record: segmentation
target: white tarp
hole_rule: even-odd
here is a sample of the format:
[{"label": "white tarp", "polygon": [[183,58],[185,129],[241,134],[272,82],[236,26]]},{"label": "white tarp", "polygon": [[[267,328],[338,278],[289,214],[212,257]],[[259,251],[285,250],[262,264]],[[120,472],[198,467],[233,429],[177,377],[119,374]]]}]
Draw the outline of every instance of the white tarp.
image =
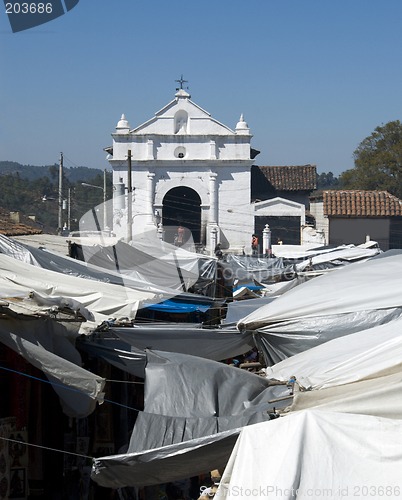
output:
[{"label": "white tarp", "polygon": [[[146,299],[153,299],[155,294],[115,285],[69,276],[39,268],[0,253],[0,310],[7,318],[0,321],[0,341],[23,356],[26,360],[44,372],[60,397],[64,411],[67,415],[80,418],[89,415],[94,409],[97,401],[102,399],[103,380],[81,368],[81,357],[73,344],[80,333],[90,333],[102,322],[113,316],[134,318],[138,307]],[[82,323],[83,317],[88,321]]]},{"label": "white tarp", "polygon": [[[157,287],[144,279],[143,275],[140,280],[127,276],[116,271],[107,270],[70,257],[61,255],[43,248],[34,248],[27,245],[24,246],[4,236],[0,240],[0,252],[15,258],[49,270],[68,275],[106,283],[121,285],[130,288],[154,293],[157,297],[151,303],[155,303],[161,302],[171,297],[175,297],[181,301],[196,303],[200,302],[205,305],[214,305],[214,299],[201,295],[197,295],[193,293],[187,293],[175,289],[163,287]],[[161,272],[163,275],[163,268]]]},{"label": "white tarp", "polygon": [[9,238],[5,236],[0,234],[0,253],[4,254],[32,265],[38,265],[35,259],[29,251],[22,245],[16,241]]},{"label": "white tarp", "polygon": [[256,335],[259,339],[270,364],[274,364],[290,356],[337,337],[372,327],[395,319],[402,315],[402,255],[389,255],[383,254],[379,257],[365,262],[354,263],[302,284],[288,292],[271,303],[255,311],[241,320],[238,324],[239,330],[257,330]]},{"label": "white tarp", "polygon": [[[328,262],[336,259],[349,260],[351,261],[366,258],[370,258],[382,251],[378,248],[371,248],[366,244],[356,246],[352,244],[335,247],[318,247],[315,245],[272,245],[272,251],[276,257],[286,259],[303,259],[306,263],[312,258],[320,256],[323,258],[319,262]],[[370,242],[372,247],[377,242]]]},{"label": "white tarp", "polygon": [[320,264],[329,263],[333,262],[346,264],[350,262],[365,260],[375,256],[382,251],[377,248],[363,248],[355,247],[352,245],[347,245],[332,250],[332,251],[320,253],[314,255],[300,263],[295,264],[296,271],[301,271],[310,266],[314,267]]},{"label": "white tarp", "polygon": [[298,385],[305,389],[320,389],[349,383],[367,379],[373,379],[379,376],[402,371],[402,318],[388,323],[346,336],[335,339],[293,356],[266,369],[266,374],[268,378],[284,381],[288,381],[292,376],[296,377]]},{"label": "white tarp", "polygon": [[301,392],[296,393],[292,405],[286,409],[290,412],[296,412],[306,409],[314,409],[376,416],[402,420],[402,399],[400,395],[402,392],[402,372],[400,371],[389,375],[379,376],[373,379],[363,380],[343,385],[331,387],[324,389]]},{"label": "white tarp", "polygon": [[363,498],[399,498],[402,494],[402,421],[368,416],[318,411],[305,411],[272,421],[243,428],[225,470],[215,500],[221,500],[235,498],[264,498],[309,500],[330,498],[332,500]]},{"label": "white tarp", "polygon": [[[94,321],[95,325],[83,323],[81,329],[81,334],[108,318],[113,317],[123,317],[134,318],[137,310],[144,301],[155,299],[154,293],[124,287],[107,283],[98,282],[72,276],[65,275],[33,266],[7,256],[0,254],[0,298],[9,302],[9,307],[19,313],[26,312],[31,314],[42,311],[51,313],[55,313],[65,307],[83,315],[86,319]],[[16,297],[23,298],[17,302],[11,299]]]}]

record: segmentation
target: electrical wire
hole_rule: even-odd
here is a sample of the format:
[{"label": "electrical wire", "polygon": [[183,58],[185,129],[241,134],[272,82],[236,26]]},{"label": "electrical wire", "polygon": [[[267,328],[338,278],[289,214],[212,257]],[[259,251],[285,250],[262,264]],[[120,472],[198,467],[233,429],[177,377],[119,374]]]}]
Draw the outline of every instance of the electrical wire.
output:
[{"label": "electrical wire", "polygon": [[[78,389],[73,388],[56,382],[51,382],[48,380],[42,379],[38,377],[31,375],[15,370],[5,367],[0,365],[0,369],[7,371],[39,381],[45,383],[55,386],[63,388],[64,390],[68,390],[82,394],[84,393]],[[122,404],[102,397],[102,401],[119,406],[120,406],[133,411],[140,412],[141,410],[131,407]],[[98,401],[100,399],[95,399]]]},{"label": "electrical wire", "polygon": [[85,455],[58,449],[35,444],[4,437],[0,435],[0,439],[1,439],[5,441],[17,443],[25,446],[29,446],[47,450],[50,451],[76,456],[83,458],[89,459],[93,461],[94,457],[89,456]]}]

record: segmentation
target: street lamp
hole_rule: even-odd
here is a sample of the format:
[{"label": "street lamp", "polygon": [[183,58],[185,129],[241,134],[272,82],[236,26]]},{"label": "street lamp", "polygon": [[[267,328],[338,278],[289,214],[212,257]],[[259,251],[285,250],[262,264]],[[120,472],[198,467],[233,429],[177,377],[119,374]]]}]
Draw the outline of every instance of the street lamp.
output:
[{"label": "street lamp", "polygon": [[82,181],[81,185],[86,187],[90,187],[103,190],[103,226],[104,230],[108,230],[107,223],[107,215],[106,194],[106,168],[104,171],[104,180],[103,187],[83,182]]}]

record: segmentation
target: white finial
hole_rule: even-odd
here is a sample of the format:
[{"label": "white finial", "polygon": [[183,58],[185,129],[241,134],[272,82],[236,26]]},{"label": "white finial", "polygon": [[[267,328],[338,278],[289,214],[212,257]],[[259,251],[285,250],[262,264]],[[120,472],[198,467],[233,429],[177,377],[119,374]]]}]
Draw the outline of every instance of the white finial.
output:
[{"label": "white finial", "polygon": [[124,112],[121,116],[121,118],[117,124],[116,129],[118,133],[125,133],[129,131],[130,127],[128,122],[126,118]]},{"label": "white finial", "polygon": [[245,122],[243,112],[240,116],[239,122],[237,123],[236,128],[236,133],[244,134],[248,134],[249,132],[249,128],[247,123]]}]

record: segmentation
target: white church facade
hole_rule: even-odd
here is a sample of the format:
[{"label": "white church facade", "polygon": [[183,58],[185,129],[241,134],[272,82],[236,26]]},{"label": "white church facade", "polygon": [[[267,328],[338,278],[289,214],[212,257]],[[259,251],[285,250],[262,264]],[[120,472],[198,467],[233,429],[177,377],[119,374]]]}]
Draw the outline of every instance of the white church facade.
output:
[{"label": "white church facade", "polygon": [[113,202],[113,231],[117,236],[127,240],[142,232],[153,228],[163,234],[165,240],[173,243],[179,226],[184,226],[190,232],[197,247],[211,253],[219,241],[223,249],[233,252],[249,251],[251,239],[255,226],[255,217],[292,212],[297,214],[304,224],[304,205],[280,199],[251,203],[251,168],[254,162],[250,130],[242,115],[234,130],[222,124],[191,100],[191,96],[181,87],[172,100],[149,120],[132,129],[123,114],[113,134],[113,147],[104,149],[109,153],[109,161],[113,170],[114,197]]}]

